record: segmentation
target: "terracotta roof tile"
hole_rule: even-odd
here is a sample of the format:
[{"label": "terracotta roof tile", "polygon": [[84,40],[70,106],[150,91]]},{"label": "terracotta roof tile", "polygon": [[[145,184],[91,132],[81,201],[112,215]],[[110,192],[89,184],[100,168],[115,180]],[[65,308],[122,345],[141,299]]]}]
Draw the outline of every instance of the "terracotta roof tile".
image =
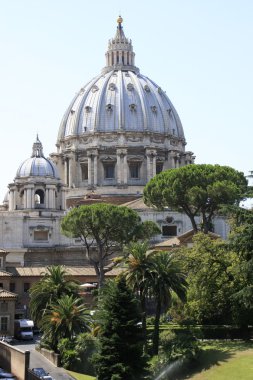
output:
[{"label": "terracotta roof tile", "polygon": [[[12,267],[14,268],[9,268],[9,269],[11,273],[10,275],[22,277],[39,277],[43,275],[48,272],[47,267]],[[68,275],[75,276],[97,276],[93,267],[69,267],[65,266],[66,271]],[[110,277],[111,276],[115,276],[119,274],[120,273],[120,269],[114,269],[109,272],[106,273],[106,276]],[[0,275],[1,277],[1,273],[0,271]]]},{"label": "terracotta roof tile", "polygon": [[11,277],[12,275],[12,273],[2,270],[0,270],[0,277]]},{"label": "terracotta roof tile", "polygon": [[17,298],[17,294],[10,292],[4,289],[0,289],[0,299],[8,299],[13,298],[13,299]]}]

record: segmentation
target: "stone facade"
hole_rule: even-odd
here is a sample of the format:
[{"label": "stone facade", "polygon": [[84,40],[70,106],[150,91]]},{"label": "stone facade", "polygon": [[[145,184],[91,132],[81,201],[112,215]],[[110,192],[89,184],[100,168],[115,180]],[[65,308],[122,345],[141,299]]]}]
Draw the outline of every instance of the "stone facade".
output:
[{"label": "stone facade", "polygon": [[[77,92],[64,115],[59,130],[56,145],[57,151],[50,154],[50,159],[44,156],[42,144],[37,136],[32,149],[32,155],[19,166],[13,183],[9,184],[9,190],[0,209],[0,267],[2,271],[0,278],[5,289],[15,291],[19,296],[19,303],[16,307],[16,314],[23,312],[28,304],[28,288],[40,278],[48,265],[63,264],[70,271],[70,275],[85,282],[95,279],[95,275],[84,271],[89,267],[84,248],[78,239],[71,239],[62,235],[60,225],[62,217],[67,213],[69,208],[84,204],[103,202],[125,205],[136,210],[144,221],[149,220],[156,222],[162,231],[161,235],[154,237],[156,243],[177,235],[182,234],[192,228],[186,215],[167,210],[158,212],[145,206],[141,198],[145,184],[158,173],[164,170],[194,163],[194,154],[190,151],[186,151],[186,141],[182,125],[176,110],[165,92],[149,78],[141,74],[139,69],[135,66],[135,54],[133,50],[132,41],[125,37],[122,25],[123,19],[119,17],[115,37],[109,41],[106,57],[106,65],[101,74],[91,80]],[[225,238],[227,233],[227,225],[220,219],[215,221],[215,232]],[[70,269],[80,267],[84,272],[78,277],[78,273]]]}]

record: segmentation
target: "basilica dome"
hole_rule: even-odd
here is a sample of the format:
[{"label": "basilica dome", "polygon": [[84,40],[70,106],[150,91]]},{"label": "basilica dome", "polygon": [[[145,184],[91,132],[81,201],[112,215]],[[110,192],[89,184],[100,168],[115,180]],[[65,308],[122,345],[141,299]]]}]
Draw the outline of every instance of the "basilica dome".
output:
[{"label": "basilica dome", "polygon": [[94,78],[81,88],[72,101],[64,116],[59,130],[58,141],[73,136],[84,136],[90,133],[99,132],[138,132],[147,133],[147,132],[164,134],[174,136],[184,142],[184,134],[181,122],[177,113],[171,102],[165,92],[152,80],[140,73],[134,62],[135,56],[131,41],[125,37],[122,25],[122,18],[119,17],[117,31],[115,37],[109,41],[108,50],[106,54],[106,66],[99,75]]},{"label": "basilica dome", "polygon": [[52,161],[44,157],[42,145],[37,135],[36,141],[33,145],[33,151],[31,157],[22,162],[18,169],[16,174],[16,178],[29,177],[37,176],[46,177],[59,178],[58,172],[56,167]]},{"label": "basilica dome", "polygon": [[60,176],[69,189],[69,195],[77,194],[84,195],[86,190],[95,190],[101,193],[106,192],[112,194],[118,189],[125,193],[136,192],[141,193],[144,185],[156,174],[167,169],[193,163],[194,159],[193,153],[185,151],[186,142],[182,125],[179,117],[174,107],[165,92],[152,80],[140,73],[139,68],[135,66],[135,54],[133,50],[132,41],[125,36],[122,25],[123,19],[118,17],[115,37],[109,40],[108,49],[106,53],[106,64],[101,73],[91,80],[78,91],[65,113],[61,122],[56,143],[57,152],[50,155],[59,170]]}]

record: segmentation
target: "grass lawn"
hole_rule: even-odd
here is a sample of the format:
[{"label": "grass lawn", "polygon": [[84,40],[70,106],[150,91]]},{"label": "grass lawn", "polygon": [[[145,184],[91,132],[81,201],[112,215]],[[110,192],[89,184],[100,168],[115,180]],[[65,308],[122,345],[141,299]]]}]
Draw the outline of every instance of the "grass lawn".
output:
[{"label": "grass lawn", "polygon": [[194,380],[239,380],[237,379],[246,380],[253,380],[253,344],[236,341],[224,341],[222,342],[214,342],[207,344],[208,343],[203,344],[203,352],[201,355],[199,368],[194,372],[196,373],[186,377],[187,379]]},{"label": "grass lawn", "polygon": [[91,376],[86,375],[77,373],[76,372],[68,371],[68,372],[74,379],[79,380],[96,380],[96,378]]}]

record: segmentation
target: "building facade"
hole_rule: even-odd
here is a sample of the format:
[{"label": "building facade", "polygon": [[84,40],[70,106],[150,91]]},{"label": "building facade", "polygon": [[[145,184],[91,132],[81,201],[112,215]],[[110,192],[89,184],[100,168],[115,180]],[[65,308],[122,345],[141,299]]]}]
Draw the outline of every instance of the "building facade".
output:
[{"label": "building facade", "polygon": [[[50,159],[44,156],[42,144],[38,136],[33,144],[31,157],[20,164],[13,182],[10,186],[0,210],[0,248],[2,248],[1,267],[4,272],[2,277],[8,278],[8,291],[13,291],[13,277],[17,283],[23,277],[22,287],[16,286],[20,295],[21,307],[26,306],[25,293],[35,278],[39,279],[47,265],[64,264],[67,268],[76,267],[88,268],[90,264],[87,260],[84,248],[79,240],[67,238],[61,234],[60,223],[69,208],[82,204],[104,202],[127,206],[136,210],[143,220],[153,220],[161,228],[162,234],[154,238],[158,242],[182,234],[191,229],[190,222],[186,215],[168,210],[158,212],[144,205],[142,198],[143,188],[152,177],[164,170],[194,163],[194,154],[186,149],[186,142],[181,121],[173,105],[163,89],[141,72],[135,65],[135,57],[132,41],[125,36],[122,25],[123,19],[118,17],[115,37],[109,40],[106,56],[106,64],[101,73],[91,80],[79,90],[71,102],[63,117],[58,133],[56,144],[57,151],[50,154]],[[227,233],[225,222],[220,219],[215,222],[215,231],[224,237]],[[22,272],[19,268],[30,268]],[[82,281],[86,280],[84,271]]]}]

